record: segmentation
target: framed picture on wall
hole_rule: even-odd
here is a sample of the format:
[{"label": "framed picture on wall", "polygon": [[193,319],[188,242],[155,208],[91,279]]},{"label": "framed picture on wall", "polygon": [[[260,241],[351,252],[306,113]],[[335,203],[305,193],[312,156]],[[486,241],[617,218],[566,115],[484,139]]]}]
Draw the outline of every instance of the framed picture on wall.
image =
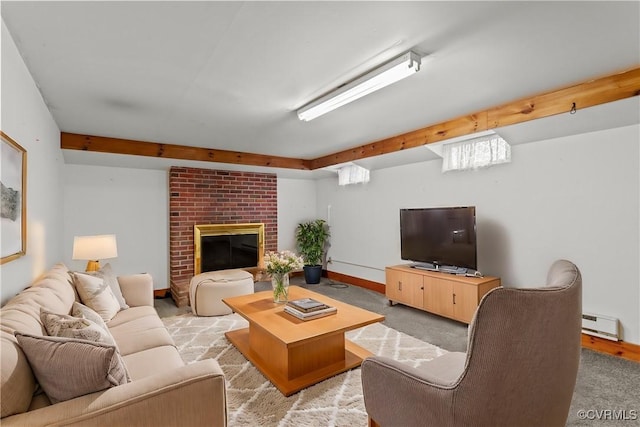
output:
[{"label": "framed picture on wall", "polygon": [[0,198],[1,202],[0,215],[0,246],[1,258],[0,265],[26,254],[26,171],[27,163],[26,150],[2,131],[0,131],[1,142],[0,147]]}]

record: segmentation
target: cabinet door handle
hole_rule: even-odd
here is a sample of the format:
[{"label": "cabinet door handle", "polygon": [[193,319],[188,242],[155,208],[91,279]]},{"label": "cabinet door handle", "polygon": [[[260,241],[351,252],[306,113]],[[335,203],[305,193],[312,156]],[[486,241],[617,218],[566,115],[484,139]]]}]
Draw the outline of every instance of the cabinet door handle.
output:
[{"label": "cabinet door handle", "polygon": [[402,289],[402,282],[400,281],[398,281],[398,290],[401,291]]},{"label": "cabinet door handle", "polygon": [[456,297],[456,295],[457,294],[453,293],[453,302],[454,306],[456,303],[456,299],[455,301]]}]

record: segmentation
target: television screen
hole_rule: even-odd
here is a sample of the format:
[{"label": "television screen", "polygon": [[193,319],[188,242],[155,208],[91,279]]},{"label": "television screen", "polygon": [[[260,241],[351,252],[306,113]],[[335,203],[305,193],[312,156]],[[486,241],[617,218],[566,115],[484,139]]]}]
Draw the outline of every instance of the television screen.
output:
[{"label": "television screen", "polygon": [[447,266],[477,270],[475,207],[448,207],[444,208],[400,209],[401,251],[401,259],[438,266]]}]

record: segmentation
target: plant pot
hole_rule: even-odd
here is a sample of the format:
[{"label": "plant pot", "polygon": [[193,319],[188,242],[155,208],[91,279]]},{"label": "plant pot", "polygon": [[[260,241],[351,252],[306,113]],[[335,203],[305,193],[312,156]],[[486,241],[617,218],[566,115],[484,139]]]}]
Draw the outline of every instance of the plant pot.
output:
[{"label": "plant pot", "polygon": [[322,274],[322,265],[304,265],[303,268],[305,280],[306,284],[319,284]]}]

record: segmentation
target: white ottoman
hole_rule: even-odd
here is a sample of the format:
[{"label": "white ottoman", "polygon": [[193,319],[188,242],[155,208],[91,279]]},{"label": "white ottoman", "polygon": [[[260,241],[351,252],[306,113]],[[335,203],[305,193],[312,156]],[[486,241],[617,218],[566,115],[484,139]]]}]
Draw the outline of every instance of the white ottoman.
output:
[{"label": "white ottoman", "polygon": [[195,276],[191,279],[189,289],[191,306],[193,313],[199,316],[212,316],[229,314],[233,312],[227,305],[222,302],[223,298],[250,294],[254,294],[254,283],[252,274],[242,269],[230,269],[202,273]]}]

